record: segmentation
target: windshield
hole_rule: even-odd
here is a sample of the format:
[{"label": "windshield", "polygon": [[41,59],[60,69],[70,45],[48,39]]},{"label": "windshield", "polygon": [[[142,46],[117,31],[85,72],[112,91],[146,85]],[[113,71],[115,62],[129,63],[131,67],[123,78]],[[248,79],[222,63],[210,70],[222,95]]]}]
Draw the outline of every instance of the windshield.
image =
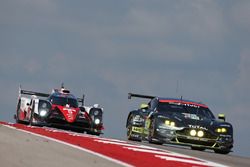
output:
[{"label": "windshield", "polygon": [[160,112],[166,112],[170,114],[181,114],[186,118],[194,119],[198,120],[207,119],[215,119],[215,118],[212,112],[207,108],[199,106],[193,105],[187,105],[179,103],[159,103],[157,109]]},{"label": "windshield", "polygon": [[57,105],[66,106],[67,103],[69,106],[70,107],[78,108],[76,107],[78,107],[78,103],[76,99],[65,97],[60,97],[52,96],[50,99],[51,103]]}]

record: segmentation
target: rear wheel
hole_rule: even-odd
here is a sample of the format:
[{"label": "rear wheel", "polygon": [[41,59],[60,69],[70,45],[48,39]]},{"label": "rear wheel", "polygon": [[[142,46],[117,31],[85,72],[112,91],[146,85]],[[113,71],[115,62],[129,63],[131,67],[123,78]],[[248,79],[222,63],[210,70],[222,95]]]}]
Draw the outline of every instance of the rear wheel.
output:
[{"label": "rear wheel", "polygon": [[16,123],[21,123],[23,122],[19,119],[20,117],[20,108],[18,108],[17,113],[15,119],[16,117]]}]

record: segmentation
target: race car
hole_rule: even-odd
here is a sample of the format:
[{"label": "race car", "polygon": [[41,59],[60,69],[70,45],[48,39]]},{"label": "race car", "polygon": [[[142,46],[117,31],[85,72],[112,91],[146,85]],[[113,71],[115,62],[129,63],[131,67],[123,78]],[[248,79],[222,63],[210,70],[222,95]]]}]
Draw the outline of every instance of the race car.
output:
[{"label": "race car", "polygon": [[90,106],[84,106],[84,98],[77,98],[66,89],[62,85],[61,89],[53,89],[50,94],[31,91],[19,89],[19,93],[16,113],[14,117],[17,123],[23,123],[32,125],[43,126],[48,126],[61,127],[74,130],[79,130],[83,132],[87,132],[89,134],[99,135],[102,134],[103,126],[102,118],[103,114],[103,109],[97,104]]},{"label": "race car", "polygon": [[127,138],[130,140],[140,141],[147,140],[151,143],[160,144],[174,144],[186,146],[189,146],[193,149],[202,151],[206,149],[212,149],[215,153],[228,154],[233,147],[233,128],[231,124],[225,121],[225,114],[219,114],[217,120],[207,105],[194,101],[175,98],[160,98],[162,97],[144,95],[129,93],[127,98],[131,99],[131,97],[144,98],[150,99],[149,103],[145,103],[141,104],[140,108],[129,112],[126,125],[127,131]]}]

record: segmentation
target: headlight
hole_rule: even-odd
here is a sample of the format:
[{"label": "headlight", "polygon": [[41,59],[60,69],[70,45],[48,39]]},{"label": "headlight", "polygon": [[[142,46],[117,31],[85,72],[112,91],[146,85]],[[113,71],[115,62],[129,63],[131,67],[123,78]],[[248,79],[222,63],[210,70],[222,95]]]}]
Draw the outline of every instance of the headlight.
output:
[{"label": "headlight", "polygon": [[100,124],[100,119],[95,119],[94,122],[96,124]]},{"label": "headlight", "polygon": [[197,133],[196,130],[192,129],[190,132],[191,137],[192,136],[196,136]]},{"label": "headlight", "polygon": [[204,135],[204,133],[201,129],[199,132],[198,130],[197,136],[199,137],[203,137]]},{"label": "headlight", "polygon": [[204,135],[204,131],[201,130],[197,131],[195,129],[191,129],[193,130],[189,130],[191,131],[189,132],[191,136],[192,136],[195,137],[193,136],[203,137]]},{"label": "headlight", "polygon": [[145,120],[139,115],[135,115],[133,119],[133,122],[143,122]]},{"label": "headlight", "polygon": [[175,122],[169,120],[165,120],[165,125],[172,126],[170,127],[175,127]]},{"label": "headlight", "polygon": [[227,131],[227,129],[225,128],[217,128],[215,131],[218,133],[226,133]]},{"label": "headlight", "polygon": [[41,117],[44,117],[47,113],[47,111],[45,110],[41,110],[39,114],[40,114]]}]

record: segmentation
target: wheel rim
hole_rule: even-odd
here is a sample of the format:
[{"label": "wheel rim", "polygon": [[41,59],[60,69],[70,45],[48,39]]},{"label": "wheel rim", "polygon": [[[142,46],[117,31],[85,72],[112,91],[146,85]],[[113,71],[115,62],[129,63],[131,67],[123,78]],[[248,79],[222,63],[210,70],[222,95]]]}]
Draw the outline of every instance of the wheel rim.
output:
[{"label": "wheel rim", "polygon": [[131,125],[129,125],[127,129],[127,136],[129,140],[131,138],[132,130]]}]

